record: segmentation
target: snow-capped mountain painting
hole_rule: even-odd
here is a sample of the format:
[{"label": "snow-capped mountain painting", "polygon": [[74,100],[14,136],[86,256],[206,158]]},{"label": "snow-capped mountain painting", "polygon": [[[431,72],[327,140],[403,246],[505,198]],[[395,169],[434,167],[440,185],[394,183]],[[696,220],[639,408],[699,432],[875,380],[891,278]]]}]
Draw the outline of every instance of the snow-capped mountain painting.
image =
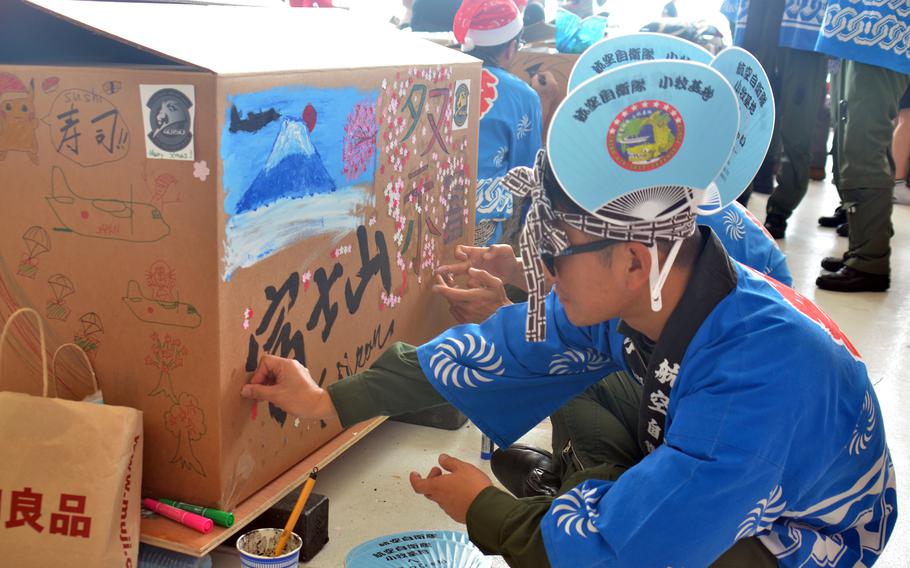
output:
[{"label": "snow-capped mountain painting", "polygon": [[[364,211],[374,203],[373,183],[378,152],[375,139],[363,141],[364,131],[375,135],[377,124],[358,124],[376,115],[362,110],[375,107],[379,92],[353,89],[322,89],[299,87],[281,87],[259,92],[228,96],[228,111],[221,139],[221,156],[224,167],[224,208],[229,217],[226,228],[222,276],[227,281],[236,270],[251,266],[297,242],[316,235],[329,235],[338,241],[364,222]],[[345,151],[353,146],[344,138],[357,132],[357,152]]]},{"label": "snow-capped mountain painting", "polygon": [[312,195],[332,192],[336,191],[336,185],[326,169],[321,157],[309,138],[306,124],[301,120],[285,118],[267,161],[259,173],[238,203],[236,212],[241,213],[254,210],[272,203],[283,198],[300,198]]}]

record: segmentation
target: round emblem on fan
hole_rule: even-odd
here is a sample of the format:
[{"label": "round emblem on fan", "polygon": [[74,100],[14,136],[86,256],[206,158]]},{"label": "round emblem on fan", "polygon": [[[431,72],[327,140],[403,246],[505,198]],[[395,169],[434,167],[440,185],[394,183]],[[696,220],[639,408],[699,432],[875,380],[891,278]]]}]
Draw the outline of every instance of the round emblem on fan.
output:
[{"label": "round emblem on fan", "polygon": [[608,151],[615,162],[625,169],[638,172],[654,170],[665,164],[675,156],[681,146],[685,131],[684,122],[679,112],[670,104],[655,100],[635,102],[619,113],[610,125],[607,138]]}]

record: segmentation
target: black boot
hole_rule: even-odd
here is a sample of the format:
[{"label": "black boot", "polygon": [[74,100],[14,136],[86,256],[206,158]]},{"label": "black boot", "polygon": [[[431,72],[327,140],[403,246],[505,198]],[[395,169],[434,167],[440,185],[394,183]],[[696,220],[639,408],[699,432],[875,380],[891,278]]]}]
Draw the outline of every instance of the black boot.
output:
[{"label": "black boot", "polygon": [[831,228],[835,228],[847,222],[847,215],[845,210],[839,205],[831,216],[823,216],[818,219],[818,224],[823,227]]},{"label": "black boot", "polygon": [[787,221],[784,217],[770,213],[767,214],[764,226],[770,235],[775,239],[784,239],[787,226]]},{"label": "black boot", "polygon": [[825,270],[831,272],[836,272],[845,266],[845,261],[844,257],[838,257],[831,256],[823,258],[821,262],[821,267]]},{"label": "black boot", "polygon": [[491,459],[491,468],[494,475],[512,494],[519,498],[544,495],[553,496],[557,493],[561,482],[555,471],[552,455],[544,450],[520,444],[514,444],[508,448],[495,450]]},{"label": "black boot", "polygon": [[823,274],[817,278],[816,284],[820,289],[839,292],[882,292],[887,290],[891,284],[889,275],[874,274],[860,271],[845,265],[836,272]]},{"label": "black boot", "polygon": [[836,232],[838,236],[845,237],[849,237],[849,223],[846,222],[841,224],[836,227]]}]

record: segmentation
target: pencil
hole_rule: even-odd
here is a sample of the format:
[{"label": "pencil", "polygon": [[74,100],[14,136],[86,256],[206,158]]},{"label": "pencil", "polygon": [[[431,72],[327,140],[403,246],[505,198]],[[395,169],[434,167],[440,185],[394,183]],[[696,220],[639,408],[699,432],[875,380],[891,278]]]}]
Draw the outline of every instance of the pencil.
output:
[{"label": "pencil", "polygon": [[289,538],[307,500],[312,491],[316,478],[318,472],[318,468],[314,467],[303,487],[296,503],[287,522],[283,532],[276,546],[273,556],[276,557],[282,554]]}]

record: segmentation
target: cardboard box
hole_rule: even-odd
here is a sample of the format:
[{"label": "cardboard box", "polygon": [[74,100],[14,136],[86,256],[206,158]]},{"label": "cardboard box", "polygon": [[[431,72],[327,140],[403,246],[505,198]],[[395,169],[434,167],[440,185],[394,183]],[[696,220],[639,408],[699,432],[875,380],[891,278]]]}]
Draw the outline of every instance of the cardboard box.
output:
[{"label": "cardboard box", "polygon": [[[221,6],[33,0],[8,3],[0,27],[0,321],[19,305],[42,310],[50,323],[49,349],[73,340],[89,351],[108,403],[137,407],[145,413],[144,493],[229,509],[341,431],[339,424],[300,420],[266,404],[253,405],[238,394],[264,352],[297,358],[323,386],[365,368],[393,341],[425,342],[450,324],[445,304],[430,293],[434,268],[456,243],[473,241],[480,62],[472,58],[386,27],[371,27],[343,11]],[[60,361],[61,396],[77,396],[81,371],[75,358]],[[20,359],[15,374],[23,382],[2,388],[35,393],[34,374]],[[37,352],[34,333],[25,326],[17,336],[16,351]]]},{"label": "cardboard box", "polygon": [[518,50],[508,70],[516,76],[531,85],[533,77],[539,73],[548,72],[552,73],[556,80],[559,87],[559,96],[549,101],[542,101],[542,111],[545,128],[543,133],[545,134],[553,114],[566,95],[570,74],[579,54],[560,53],[555,48],[530,45]]},{"label": "cardboard box", "polygon": [[579,54],[560,53],[555,48],[530,45],[519,50],[516,54],[509,69],[511,73],[530,84],[532,77],[538,73],[549,72],[554,75],[561,88],[563,99],[566,93],[570,74]]}]

